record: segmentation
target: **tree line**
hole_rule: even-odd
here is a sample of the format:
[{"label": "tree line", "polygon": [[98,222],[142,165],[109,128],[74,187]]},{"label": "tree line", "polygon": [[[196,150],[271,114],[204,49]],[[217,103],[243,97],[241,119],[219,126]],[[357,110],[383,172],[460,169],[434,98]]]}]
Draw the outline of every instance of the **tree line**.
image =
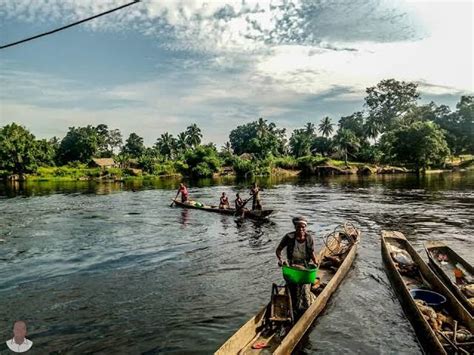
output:
[{"label": "tree line", "polygon": [[367,88],[362,110],[340,118],[336,125],[330,117],[324,117],[318,126],[309,121],[304,127],[294,130],[288,140],[285,128],[280,128],[263,118],[237,127],[230,132],[229,139],[219,152],[213,143],[202,145],[202,130],[194,123],[175,137],[167,132],[163,133],[151,147],[146,147],[142,137],[132,132],[124,143],[120,129],[111,129],[105,124],[81,127],[70,127],[65,137],[38,140],[25,127],[12,123],[0,128],[0,172],[21,174],[35,173],[40,166],[59,166],[78,163],[87,164],[93,157],[100,158],[112,157],[124,167],[134,164],[148,173],[178,172],[193,176],[210,176],[224,165],[233,166],[235,171],[242,174],[265,172],[276,161],[283,165],[293,166],[309,157],[332,157],[343,159],[347,165],[348,160],[377,164],[405,165],[417,170],[435,166],[442,166],[449,155],[470,154],[474,153],[474,96],[462,96],[453,112],[448,106],[432,103],[419,105],[420,94],[416,83],[388,79],[380,82],[375,86]]}]

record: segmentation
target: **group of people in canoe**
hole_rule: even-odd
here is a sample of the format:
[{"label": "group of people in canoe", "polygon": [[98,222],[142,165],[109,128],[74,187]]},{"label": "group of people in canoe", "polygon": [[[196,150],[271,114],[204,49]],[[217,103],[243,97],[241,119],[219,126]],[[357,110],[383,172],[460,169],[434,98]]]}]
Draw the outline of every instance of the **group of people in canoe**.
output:
[{"label": "group of people in canoe", "polygon": [[[249,199],[243,200],[238,192],[234,201],[234,207],[236,211],[236,215],[243,215],[247,209],[245,206],[248,201],[252,200],[252,210],[262,210],[262,206],[260,197],[260,193],[261,189],[258,187],[257,183],[253,183],[250,189],[250,195]],[[181,182],[175,198],[176,200],[181,193],[181,202],[185,203],[189,201],[189,193],[187,188],[184,183]],[[229,200],[229,198],[225,192],[222,192],[219,203],[219,209],[230,209],[231,207]]]}]

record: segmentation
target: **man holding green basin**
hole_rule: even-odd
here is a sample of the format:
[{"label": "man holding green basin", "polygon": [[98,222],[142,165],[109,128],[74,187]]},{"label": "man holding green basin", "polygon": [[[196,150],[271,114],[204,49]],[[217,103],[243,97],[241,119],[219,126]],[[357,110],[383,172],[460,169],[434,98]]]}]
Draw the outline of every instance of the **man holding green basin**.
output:
[{"label": "man holding green basin", "polygon": [[[316,257],[314,250],[314,242],[312,236],[306,231],[307,223],[308,223],[305,217],[296,217],[292,219],[295,229],[295,231],[286,234],[281,241],[276,250],[279,266],[285,264],[293,266],[301,265],[302,266],[308,265],[311,261],[315,264],[317,264]],[[287,249],[287,261],[282,261],[282,250],[286,247]]]},{"label": "man holding green basin", "polygon": [[[308,222],[305,217],[296,217],[292,219],[295,228],[294,232],[287,233],[280,242],[276,250],[276,254],[279,266],[286,265],[304,268],[308,267],[310,263],[317,264],[316,256],[314,250],[314,242],[313,238],[306,230]],[[288,283],[290,289],[295,311],[297,316],[301,315],[311,304],[314,300],[315,296],[311,291],[311,284],[296,284]],[[286,247],[287,253],[287,260],[282,260],[282,250]]]}]

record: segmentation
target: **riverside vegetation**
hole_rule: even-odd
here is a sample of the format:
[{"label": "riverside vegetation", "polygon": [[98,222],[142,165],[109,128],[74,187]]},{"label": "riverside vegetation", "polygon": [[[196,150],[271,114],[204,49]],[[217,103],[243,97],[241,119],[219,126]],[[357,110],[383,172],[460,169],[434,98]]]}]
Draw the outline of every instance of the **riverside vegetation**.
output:
[{"label": "riverside vegetation", "polygon": [[219,151],[214,143],[201,144],[202,131],[195,123],[175,137],[167,132],[163,133],[152,147],[145,147],[143,138],[132,132],[123,144],[120,129],[110,129],[105,123],[95,126],[71,127],[64,138],[38,139],[24,127],[15,123],[8,124],[0,128],[0,177],[13,179],[44,180],[121,179],[129,177],[151,177],[181,175],[189,177],[208,177],[218,174],[234,174],[238,176],[267,175],[286,173],[318,174],[383,173],[411,171],[423,172],[429,169],[456,167],[467,168],[473,165],[472,155],[474,151],[474,96],[461,96],[454,112],[446,105],[438,105],[433,102],[423,105],[418,104],[420,94],[416,84],[387,79],[367,89],[363,110],[340,118],[336,130],[331,118],[325,117],[317,127],[309,121],[303,128],[294,129],[288,141],[285,128],[280,128],[263,118],[237,127],[230,132],[229,140]]}]

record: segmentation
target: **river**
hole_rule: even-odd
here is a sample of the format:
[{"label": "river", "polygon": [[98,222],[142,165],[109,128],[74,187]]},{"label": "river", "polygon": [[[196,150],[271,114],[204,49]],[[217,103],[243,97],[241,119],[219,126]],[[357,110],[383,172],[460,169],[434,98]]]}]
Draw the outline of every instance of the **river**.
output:
[{"label": "river", "polygon": [[[361,244],[353,267],[309,333],[299,345],[298,353],[315,354],[361,353],[366,354],[421,354],[421,349],[384,272],[380,249],[380,230],[401,230],[421,253],[425,240],[444,240],[470,262],[474,262],[474,172],[462,172],[414,176],[339,177],[323,179],[262,180],[264,207],[278,210],[266,224],[248,220],[237,224],[233,217],[168,207],[179,181],[132,182],[112,184],[87,182],[67,183],[35,183],[24,185],[0,185],[0,341],[11,337],[12,321],[25,318],[36,353],[183,354],[211,354],[247,320],[269,301],[272,282],[283,283],[274,253],[281,236],[292,230],[291,217],[297,215],[308,216],[309,230],[315,232],[317,248],[322,247],[322,237],[345,221],[350,221],[362,230]],[[234,196],[236,191],[247,192],[248,183],[228,179],[217,181],[208,180],[189,184],[192,199],[217,203],[221,191]]]}]

